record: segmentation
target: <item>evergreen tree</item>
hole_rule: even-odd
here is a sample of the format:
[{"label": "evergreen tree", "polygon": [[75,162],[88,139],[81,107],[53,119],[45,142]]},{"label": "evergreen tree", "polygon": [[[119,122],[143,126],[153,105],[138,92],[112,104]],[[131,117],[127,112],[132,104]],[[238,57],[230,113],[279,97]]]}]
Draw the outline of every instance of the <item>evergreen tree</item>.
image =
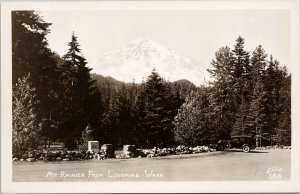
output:
[{"label": "evergreen tree", "polygon": [[130,89],[131,87],[126,88],[126,87],[124,84],[117,94],[118,102],[119,122],[118,131],[118,145],[123,146],[121,145],[128,144],[134,144],[134,134],[131,126],[133,125],[134,120],[132,112],[133,102],[130,95]]},{"label": "evergreen tree", "polygon": [[163,119],[164,113],[164,106],[166,102],[164,98],[166,94],[166,89],[162,79],[158,74],[157,72],[153,71],[149,77],[148,77],[144,90],[143,94],[145,95],[145,117],[143,118],[144,122],[143,129],[145,130],[143,135],[145,136],[146,141],[146,145],[151,146],[158,146],[163,142],[160,142],[161,137],[164,126],[160,125],[163,123],[161,123]]},{"label": "evergreen tree", "polygon": [[244,78],[248,78],[250,74],[252,67],[251,68],[249,57],[250,59],[249,52],[245,51],[244,48],[244,40],[240,35],[236,41],[236,45],[234,45],[234,50],[232,51],[234,55],[234,78],[238,79],[239,78],[243,77]]},{"label": "evergreen tree", "polygon": [[210,106],[212,110],[212,114],[214,126],[214,131],[210,131],[215,134],[213,135],[215,140],[228,138],[230,133],[232,129],[233,122],[235,121],[236,105],[236,98],[235,94],[232,89],[234,84],[233,75],[234,64],[234,60],[233,55],[229,47],[221,47],[216,53],[216,59],[211,62],[212,68],[208,70],[214,80],[211,84],[213,85],[210,96]]},{"label": "evergreen tree", "polygon": [[[76,138],[79,138],[81,132],[88,123],[94,124],[99,123],[97,120],[102,113],[101,94],[96,88],[95,85],[94,80],[91,79],[90,74],[91,68],[86,67],[87,63],[85,58],[82,56],[80,46],[77,39],[73,31],[71,42],[69,42],[69,49],[67,53],[63,56],[64,62],[61,66],[61,75],[60,79],[61,83],[61,101],[62,115],[64,118],[61,127],[63,131],[62,135],[67,147],[72,147],[76,146],[75,141]],[[99,117],[95,117],[96,114]]]},{"label": "evergreen tree", "polygon": [[40,142],[41,123],[37,118],[37,114],[35,111],[36,104],[38,103],[35,92],[36,92],[36,89],[32,87],[30,80],[30,73],[28,75],[18,79],[18,81],[15,86],[15,90],[13,92],[13,130],[12,134],[13,150],[13,155],[21,154],[28,150],[37,148]]},{"label": "evergreen tree", "polygon": [[267,99],[267,97],[263,80],[265,73],[266,61],[267,55],[261,45],[260,45],[253,51],[251,61],[252,65],[252,69],[251,73],[253,89],[251,92],[251,101],[249,106],[249,110],[246,121],[247,122],[245,130],[245,134],[252,134],[256,136],[256,146],[261,146],[261,140],[266,133],[267,116],[265,107],[265,103]]},{"label": "evergreen tree", "polygon": [[252,67],[250,63],[250,57],[248,52],[244,50],[244,40],[241,36],[236,40],[236,44],[234,47],[233,53],[234,58],[233,81],[233,88],[236,102],[235,107],[236,111],[237,109],[236,116],[237,118],[232,128],[232,135],[242,134],[245,129],[246,123],[246,117],[248,113],[249,104],[251,93],[252,88],[251,75]]},{"label": "evergreen tree", "polygon": [[138,97],[137,107],[138,109],[138,117],[139,119],[137,124],[138,128],[135,128],[139,131],[135,133],[137,133],[140,135],[139,140],[140,144],[150,147],[155,146],[170,146],[174,140],[173,139],[173,131],[174,127],[172,123],[173,119],[175,116],[173,108],[171,105],[174,99],[169,88],[166,83],[158,74],[154,69],[148,78],[143,88]]}]

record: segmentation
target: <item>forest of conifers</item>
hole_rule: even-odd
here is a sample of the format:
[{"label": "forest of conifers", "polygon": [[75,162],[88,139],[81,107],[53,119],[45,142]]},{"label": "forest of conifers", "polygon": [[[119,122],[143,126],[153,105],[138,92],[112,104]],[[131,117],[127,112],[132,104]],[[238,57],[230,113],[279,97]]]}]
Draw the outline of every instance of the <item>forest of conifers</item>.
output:
[{"label": "forest of conifers", "polygon": [[92,131],[90,139],[97,140],[101,143],[110,143],[116,146],[120,146],[124,144],[134,144],[140,147],[170,147],[181,144],[189,146],[201,145],[215,142],[220,139],[228,138],[233,135],[252,135],[267,140],[270,144],[291,145],[291,75],[284,66],[271,55],[267,55],[260,44],[251,52],[244,50],[244,41],[243,37],[238,37],[233,47],[222,47],[217,51],[209,69],[212,81],[202,86],[196,86],[187,80],[180,80],[173,82],[166,81],[154,69],[147,79],[142,83],[125,83],[111,78],[91,73],[88,63],[82,54],[79,42],[74,32],[70,37],[69,48],[68,52],[61,56],[49,49],[46,36],[50,31],[51,24],[44,21],[38,13],[33,11],[12,11],[12,38],[13,126],[13,151],[18,152],[33,149],[49,140],[63,142],[67,148],[75,149],[82,140],[87,128]]}]

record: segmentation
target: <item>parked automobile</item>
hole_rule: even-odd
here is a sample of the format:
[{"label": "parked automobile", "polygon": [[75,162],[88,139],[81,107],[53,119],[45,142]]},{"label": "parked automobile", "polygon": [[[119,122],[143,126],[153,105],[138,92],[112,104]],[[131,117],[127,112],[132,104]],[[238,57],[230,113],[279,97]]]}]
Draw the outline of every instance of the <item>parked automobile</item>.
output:
[{"label": "parked automobile", "polygon": [[242,149],[244,153],[245,152],[249,152],[251,149],[255,149],[256,145],[256,140],[254,136],[250,136],[243,135],[239,136],[232,136],[231,139],[225,140],[219,140],[216,147],[217,147],[217,150],[226,150],[230,148]]}]

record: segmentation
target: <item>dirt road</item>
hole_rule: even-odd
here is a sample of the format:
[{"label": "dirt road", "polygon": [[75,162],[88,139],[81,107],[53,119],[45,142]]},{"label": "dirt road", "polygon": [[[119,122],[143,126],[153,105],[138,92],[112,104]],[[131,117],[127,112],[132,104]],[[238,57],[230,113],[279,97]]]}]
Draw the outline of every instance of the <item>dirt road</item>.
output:
[{"label": "dirt road", "polygon": [[240,151],[231,151],[204,153],[188,155],[160,157],[156,158],[128,159],[110,159],[99,161],[94,160],[86,161],[56,162],[13,162],[13,181],[20,181],[24,182],[31,181],[217,181],[228,181],[239,180],[243,181],[256,180],[264,180],[277,179],[286,180],[290,179],[291,163],[291,150],[271,150],[269,151],[257,151],[248,153],[244,153]]}]

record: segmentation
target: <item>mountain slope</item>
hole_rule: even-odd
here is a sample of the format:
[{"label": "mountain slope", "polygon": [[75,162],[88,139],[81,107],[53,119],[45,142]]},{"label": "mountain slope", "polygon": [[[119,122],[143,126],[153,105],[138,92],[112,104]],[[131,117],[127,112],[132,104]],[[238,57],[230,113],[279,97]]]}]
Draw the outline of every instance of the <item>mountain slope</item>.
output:
[{"label": "mountain slope", "polygon": [[98,58],[93,64],[94,71],[98,74],[113,77],[121,81],[130,82],[134,79],[136,83],[139,83],[146,79],[153,69],[155,68],[158,73],[167,80],[174,81],[181,79],[187,79],[198,85],[203,81],[203,73],[205,70],[199,65],[193,63],[191,59],[181,56],[174,51],[154,41],[144,38],[140,38],[130,42],[124,47],[116,51],[102,54]]}]

